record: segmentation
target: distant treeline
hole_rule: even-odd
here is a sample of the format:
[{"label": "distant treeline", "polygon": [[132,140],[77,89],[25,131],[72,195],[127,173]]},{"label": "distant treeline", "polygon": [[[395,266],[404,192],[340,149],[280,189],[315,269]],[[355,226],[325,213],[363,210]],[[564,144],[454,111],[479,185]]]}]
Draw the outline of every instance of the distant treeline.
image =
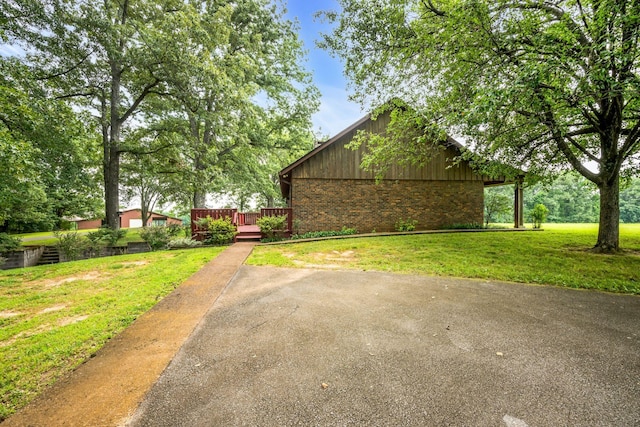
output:
[{"label": "distant treeline", "polygon": [[[596,186],[579,175],[572,173],[568,173],[549,183],[539,183],[525,188],[524,195],[525,219],[530,222],[529,213],[537,203],[543,203],[550,211],[546,222],[569,223],[596,223],[599,219],[599,196]],[[634,179],[621,185],[620,198],[620,223],[635,223],[640,222],[640,179]],[[510,201],[503,210],[493,215],[492,222],[503,222],[510,223],[513,219],[513,186],[502,186],[485,189],[485,200],[489,200],[493,197],[508,197]]]}]

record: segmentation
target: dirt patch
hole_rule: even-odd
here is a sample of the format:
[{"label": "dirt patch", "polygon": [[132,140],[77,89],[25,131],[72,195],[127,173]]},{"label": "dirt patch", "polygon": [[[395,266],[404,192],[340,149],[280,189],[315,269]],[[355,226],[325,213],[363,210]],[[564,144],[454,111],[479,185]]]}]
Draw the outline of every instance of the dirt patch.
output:
[{"label": "dirt patch", "polygon": [[41,282],[40,284],[47,288],[56,287],[68,283],[74,282],[80,280],[95,280],[99,279],[103,277],[103,273],[96,271],[92,271],[82,275],[76,276],[72,276],[60,279],[60,278],[53,280],[46,280]]},{"label": "dirt patch", "polygon": [[149,264],[149,261],[135,261],[131,262],[127,262],[119,263],[119,265],[124,266],[140,266]]},{"label": "dirt patch", "polygon": [[309,262],[293,259],[296,255],[292,253],[287,253],[283,254],[285,257],[290,258],[295,265],[306,268],[333,269],[339,269],[343,267],[344,263],[352,261],[355,259],[355,251],[349,250],[344,252],[334,251],[323,253],[313,253],[308,255],[316,262]]},{"label": "dirt patch", "polygon": [[58,305],[46,308],[40,311],[38,314],[45,314],[47,313],[59,311],[65,309],[67,306],[63,304],[59,305]]},{"label": "dirt patch", "polygon": [[81,315],[83,316],[78,316],[61,319],[58,323],[59,326],[65,326],[73,324],[78,323],[85,320],[90,316],[86,315]]},{"label": "dirt patch", "polygon": [[0,318],[9,318],[19,316],[23,314],[25,314],[24,313],[12,311],[0,311]]}]

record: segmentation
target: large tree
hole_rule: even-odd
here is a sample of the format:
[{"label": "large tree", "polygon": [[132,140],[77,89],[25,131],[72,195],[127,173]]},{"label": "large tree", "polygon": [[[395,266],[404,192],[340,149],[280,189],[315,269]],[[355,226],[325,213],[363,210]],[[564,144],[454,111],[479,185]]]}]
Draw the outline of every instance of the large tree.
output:
[{"label": "large tree", "polygon": [[190,46],[185,44],[185,34],[192,34],[199,29],[192,25],[203,12],[201,1],[185,2],[170,0],[113,1],[89,2],[78,0],[45,0],[40,2],[9,0],[0,5],[0,19],[9,22],[1,34],[6,41],[25,48],[24,62],[31,66],[39,79],[48,81],[51,85],[51,96],[61,99],[69,99],[94,114],[99,124],[102,137],[102,165],[104,181],[106,222],[109,227],[119,228],[118,212],[119,208],[120,160],[122,154],[133,149],[122,144],[123,134],[130,127],[138,125],[132,119],[146,100],[156,94],[163,94],[163,83],[185,68],[183,54]]},{"label": "large tree", "polygon": [[190,190],[192,207],[205,207],[207,193],[223,191],[221,184],[232,182],[247,186],[240,182],[250,177],[246,174],[247,165],[263,162],[274,153],[294,149],[309,139],[310,116],[317,108],[318,93],[304,67],[304,55],[295,24],[283,18],[284,11],[268,0],[240,0],[232,2],[206,2],[207,16],[219,16],[219,20],[204,20],[197,25],[202,31],[192,38],[193,48],[184,53],[193,71],[178,72],[166,87],[171,99],[151,108],[172,111],[156,124],[159,129],[179,134],[183,137],[182,159],[190,171],[185,176],[185,183]]},{"label": "large tree", "polygon": [[464,137],[469,148],[485,159],[501,161],[534,174],[556,173],[564,169],[573,169],[597,186],[600,194],[599,234],[595,249],[604,252],[616,251],[619,246],[619,184],[621,175],[637,174],[640,130],[640,80],[638,74],[640,62],[640,2],[620,0],[573,0],[561,1],[525,0],[340,0],[342,12],[325,14],[337,24],[333,33],[324,38],[323,45],[346,60],[346,72],[352,81],[356,99],[376,105],[399,96],[416,108],[422,117],[447,132]]}]

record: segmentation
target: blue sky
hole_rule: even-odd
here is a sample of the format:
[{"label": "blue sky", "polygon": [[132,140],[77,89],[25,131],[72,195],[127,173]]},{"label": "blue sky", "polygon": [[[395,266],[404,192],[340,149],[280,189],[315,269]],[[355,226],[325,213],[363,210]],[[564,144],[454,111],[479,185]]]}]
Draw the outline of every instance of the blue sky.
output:
[{"label": "blue sky", "polygon": [[316,11],[337,10],[339,6],[336,0],[283,0],[287,10],[287,18],[298,21],[300,28],[300,37],[303,41],[308,54],[307,68],[313,73],[315,83],[322,95],[320,110],[313,117],[314,131],[318,139],[333,136],[352,124],[366,114],[359,105],[348,100],[347,84],[343,74],[343,65],[341,61],[332,57],[326,52],[316,47],[315,42],[319,39],[321,33],[330,31],[331,26],[314,17]]}]

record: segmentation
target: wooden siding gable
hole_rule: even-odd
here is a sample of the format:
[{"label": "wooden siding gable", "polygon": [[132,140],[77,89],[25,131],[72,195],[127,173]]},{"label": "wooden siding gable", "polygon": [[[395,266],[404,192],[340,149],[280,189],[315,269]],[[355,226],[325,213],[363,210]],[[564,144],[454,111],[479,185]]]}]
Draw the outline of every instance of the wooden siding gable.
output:
[{"label": "wooden siding gable", "polygon": [[[386,112],[374,120],[368,115],[282,170],[280,174],[280,183],[283,196],[288,198],[292,179],[344,179],[367,180],[375,179],[375,174],[360,167],[363,158],[366,152],[366,148],[364,144],[356,150],[346,148],[347,144],[352,141],[358,131],[362,130],[383,135],[390,120],[390,113]],[[452,159],[459,155],[461,144],[449,137],[445,147],[425,165],[392,165],[383,180],[484,181],[482,182],[494,181],[487,177],[475,173],[466,161],[455,163]]]}]

